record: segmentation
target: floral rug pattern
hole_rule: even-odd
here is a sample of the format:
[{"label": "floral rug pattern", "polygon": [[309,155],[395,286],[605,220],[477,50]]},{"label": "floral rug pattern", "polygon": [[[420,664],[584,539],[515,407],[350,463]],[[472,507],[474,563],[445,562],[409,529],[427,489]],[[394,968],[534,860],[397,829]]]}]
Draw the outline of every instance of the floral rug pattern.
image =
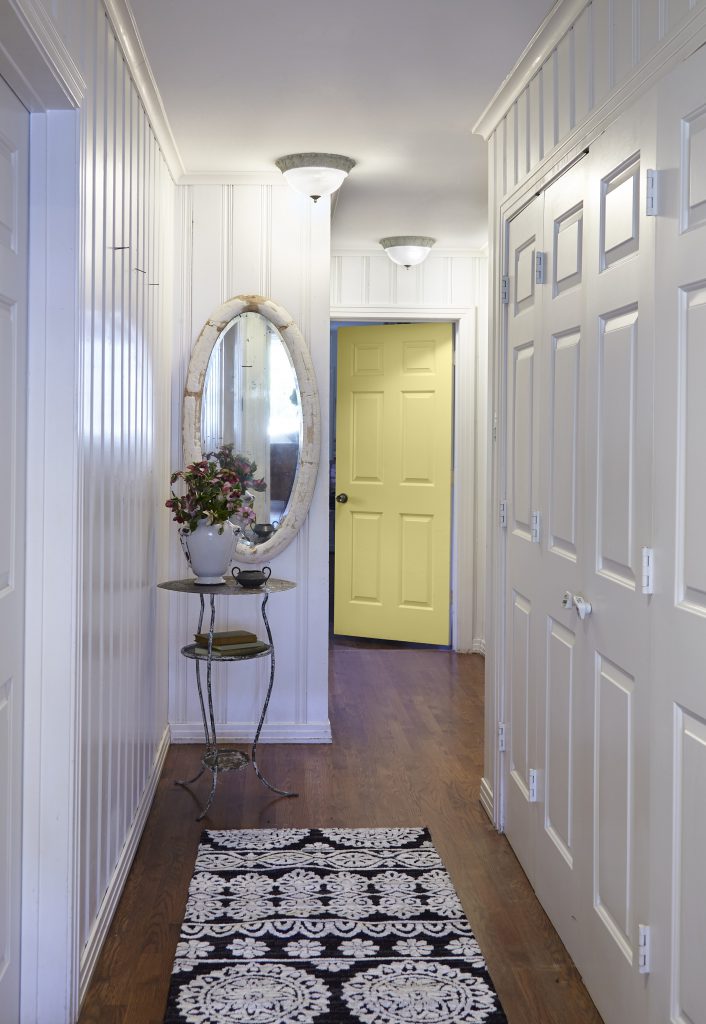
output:
[{"label": "floral rug pattern", "polygon": [[507,1024],[484,961],[450,880],[425,828],[353,829],[206,830],[202,836],[175,959],[165,1024],[436,1024]]}]

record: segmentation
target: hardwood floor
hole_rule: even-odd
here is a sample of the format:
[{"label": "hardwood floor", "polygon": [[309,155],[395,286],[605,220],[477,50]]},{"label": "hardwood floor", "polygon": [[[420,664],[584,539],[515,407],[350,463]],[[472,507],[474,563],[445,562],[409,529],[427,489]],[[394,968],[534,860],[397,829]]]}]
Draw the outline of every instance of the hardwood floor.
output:
[{"label": "hardwood floor", "polygon": [[[260,768],[276,784],[299,790],[299,799],[273,798],[250,770],[222,777],[210,816],[196,823],[197,803],[173,781],[196,773],[201,748],[192,745],[172,747],[132,870],[82,1008],[79,1024],[162,1024],[170,972],[201,828],[340,826],[354,827],[427,825],[452,878],[485,955],[510,1024],[601,1024],[600,1018],[564,948],[539,905],[506,839],[495,832],[478,802],[483,752],[483,658],[435,650],[412,650],[372,644],[331,648],[331,718],[334,740],[332,746],[276,745],[261,747]],[[196,785],[200,798],[205,796],[211,778],[204,775]]]}]

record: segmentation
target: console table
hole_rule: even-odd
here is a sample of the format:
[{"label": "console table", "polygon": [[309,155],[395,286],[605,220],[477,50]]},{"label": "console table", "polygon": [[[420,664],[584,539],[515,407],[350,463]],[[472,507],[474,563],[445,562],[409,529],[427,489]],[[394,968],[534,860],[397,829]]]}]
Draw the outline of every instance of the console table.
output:
[{"label": "console table", "polygon": [[[272,791],[286,797],[295,797],[298,793],[277,788],[264,777],[257,763],[257,747],[269,704],[274,681],[275,663],[274,643],[266,611],[266,607],[270,594],[277,594],[294,588],[296,584],[290,581],[271,578],[259,588],[245,588],[228,577],[226,583],[215,585],[197,585],[192,578],[158,583],[159,588],[183,594],[198,594],[200,598],[200,611],[197,632],[201,634],[205,610],[205,596],[209,595],[210,617],[207,652],[198,652],[194,643],[186,645],[180,649],[183,656],[195,662],[197,687],[205,734],[206,750],[201,759],[202,768],[191,780],[177,780],[177,785],[188,786],[197,780],[207,768],[212,774],[211,789],[207,803],[196,820],[200,820],[207,814],[215,795],[218,773],[243,768],[251,762],[258,779]],[[241,750],[218,748],[212,697],[212,666],[214,662],[243,661],[262,657],[270,657],[269,683],[254,738],[250,757]],[[261,613],[268,639],[267,649],[239,655],[235,653],[221,654],[212,650],[215,619],[215,599],[216,597],[261,598]],[[201,676],[201,662],[206,662],[206,702],[204,698]]]}]

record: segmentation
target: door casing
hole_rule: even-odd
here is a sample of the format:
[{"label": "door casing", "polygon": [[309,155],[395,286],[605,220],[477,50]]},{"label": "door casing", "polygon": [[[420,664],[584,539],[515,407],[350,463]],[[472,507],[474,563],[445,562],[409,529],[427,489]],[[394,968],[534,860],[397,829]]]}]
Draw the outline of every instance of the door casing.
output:
[{"label": "door casing", "polygon": [[331,324],[342,322],[353,325],[375,324],[383,322],[406,323],[445,322],[454,324],[454,375],[453,478],[451,550],[451,645],[454,651],[485,653],[485,643],[480,644],[473,636],[474,609],[476,601],[476,546],[473,540],[477,535],[478,516],[482,517],[485,494],[485,452],[478,458],[478,425],[474,401],[478,376],[478,331],[477,308],[454,310],[451,316],[443,310],[416,310],[387,307],[374,308],[361,315],[358,309],[337,308]]}]

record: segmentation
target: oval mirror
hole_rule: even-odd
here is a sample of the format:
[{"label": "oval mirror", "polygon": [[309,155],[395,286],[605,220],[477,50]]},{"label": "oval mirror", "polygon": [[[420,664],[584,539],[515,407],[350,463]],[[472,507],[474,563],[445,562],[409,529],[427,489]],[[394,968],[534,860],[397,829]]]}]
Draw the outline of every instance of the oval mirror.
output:
[{"label": "oval mirror", "polygon": [[319,464],[320,433],[318,395],[311,357],[301,334],[286,310],[264,297],[241,295],[227,301],[208,319],[195,344],[188,367],[183,406],[183,444],[185,465],[198,461],[224,445],[232,445],[234,453],[243,455],[256,465],[253,475],[264,483],[248,492],[255,522],[243,526],[238,536],[235,559],[239,562],[263,562],[280,552],[295,536],[308,513]]}]

